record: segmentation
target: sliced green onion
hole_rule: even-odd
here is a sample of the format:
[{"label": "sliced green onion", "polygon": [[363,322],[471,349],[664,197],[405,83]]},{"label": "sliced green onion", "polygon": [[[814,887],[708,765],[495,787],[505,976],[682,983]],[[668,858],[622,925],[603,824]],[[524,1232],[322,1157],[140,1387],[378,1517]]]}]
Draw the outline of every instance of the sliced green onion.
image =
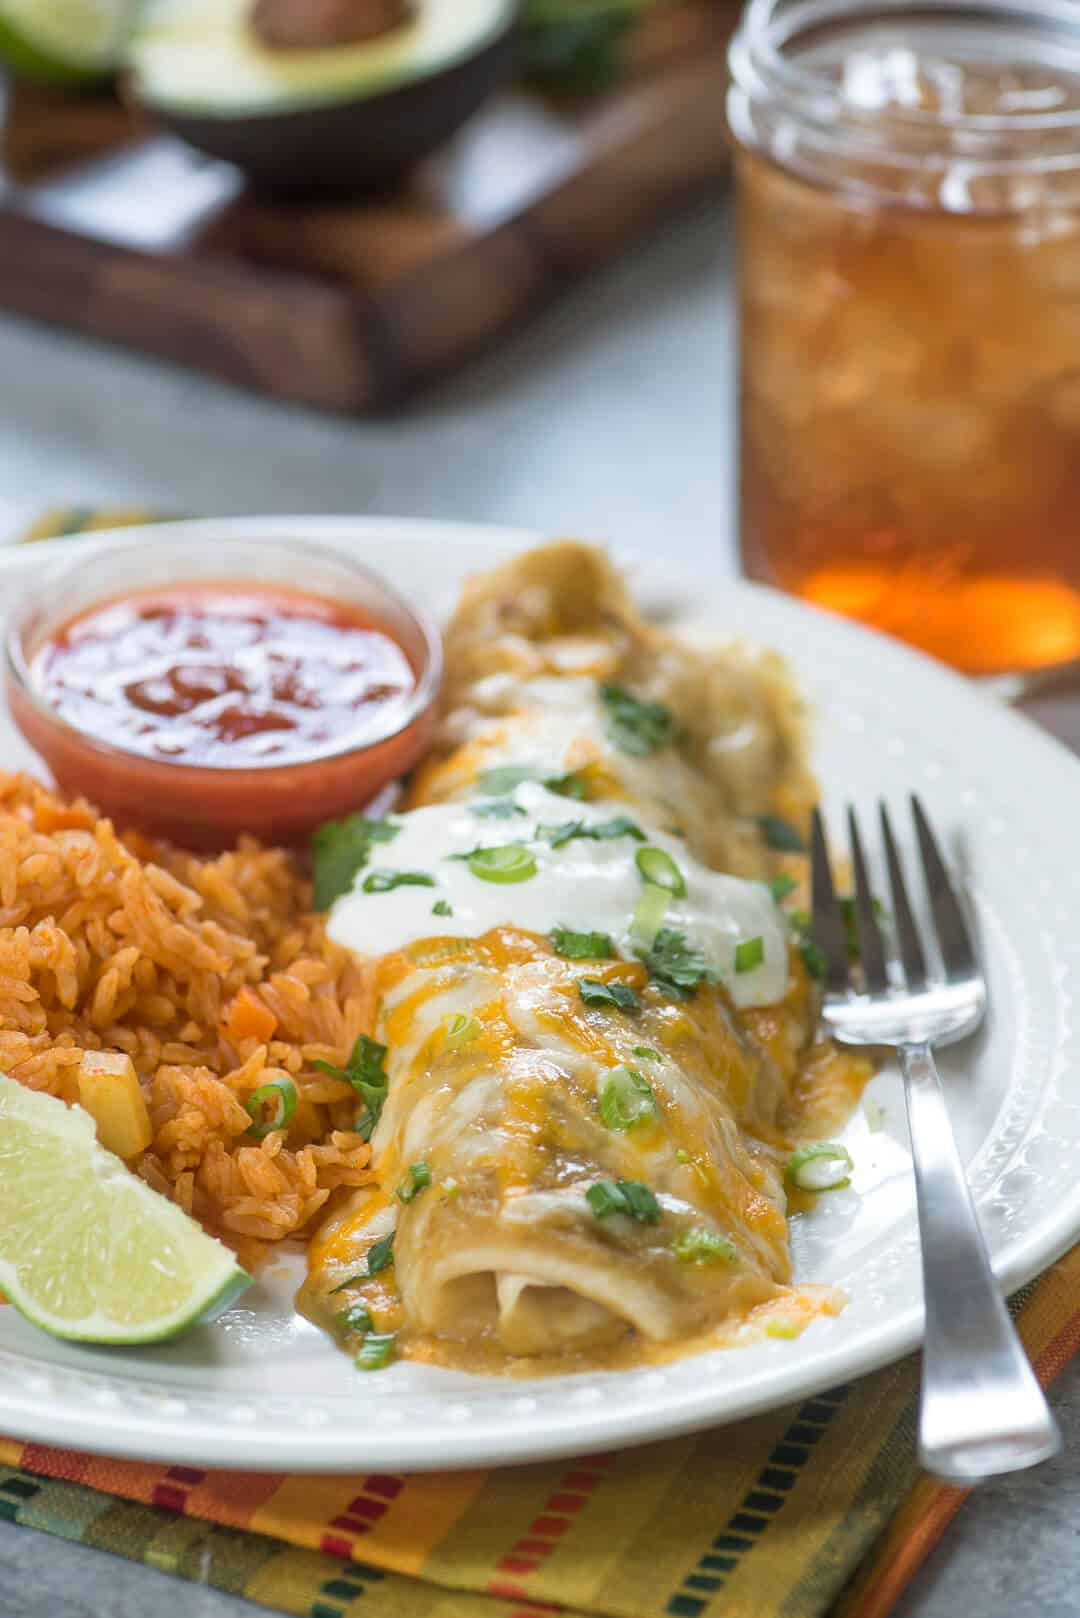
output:
[{"label": "sliced green onion", "polygon": [[676,1160],[682,1164],[687,1164],[691,1162],[691,1155],[685,1148],[678,1148],[675,1154]]},{"label": "sliced green onion", "polygon": [[579,981],[579,991],[583,1003],[590,1007],[613,1007],[624,1012],[635,1013],[640,1010],[640,1001],[635,991],[628,985],[619,982],[605,983],[594,979],[584,978]]},{"label": "sliced green onion", "polygon": [[768,880],[768,885],[774,900],[779,903],[796,889],[798,885],[795,879],[789,875],[783,874]]},{"label": "sliced green onion", "polygon": [[348,1330],[360,1333],[370,1332],[373,1328],[373,1320],[367,1308],[361,1304],[356,1304],[341,1313],[339,1318],[343,1326]]},{"label": "sliced green onion", "polygon": [[512,843],[495,847],[475,849],[467,857],[467,863],[472,874],[482,880],[497,884],[516,884],[530,879],[537,874],[537,866],[533,854],[522,844]]},{"label": "sliced green onion", "polygon": [[661,928],[672,896],[663,888],[646,883],[631,920],[630,933],[635,942],[645,948],[650,947]]},{"label": "sliced green onion", "polygon": [[410,1165],[406,1175],[398,1185],[396,1195],[400,1202],[409,1203],[416,1198],[419,1193],[431,1185],[432,1175],[429,1165],[421,1161]]},{"label": "sliced green onion", "polygon": [[435,879],[425,872],[379,869],[371,871],[364,879],[361,890],[368,894],[380,894],[390,892],[402,886],[436,887]]},{"label": "sliced green onion", "polygon": [[601,1220],[614,1214],[627,1212],[626,1202],[615,1182],[602,1180],[593,1184],[586,1192],[586,1199],[595,1217]]},{"label": "sliced green onion", "polygon": [[762,836],[768,847],[781,852],[806,852],[806,846],[801,834],[791,823],[779,816],[768,814],[758,817],[757,823]]},{"label": "sliced green onion", "polygon": [[653,846],[648,846],[638,850],[635,856],[636,865],[644,882],[662,889],[677,899],[685,897],[687,892],[685,879],[678,865],[666,851]]},{"label": "sliced green onion", "polygon": [[[297,1103],[297,1090],[292,1080],[284,1075],[272,1080],[256,1089],[245,1102],[245,1109],[253,1121],[246,1133],[260,1140],[286,1127],[295,1114]],[[265,1115],[264,1108],[272,1105],[275,1109],[268,1120]]]},{"label": "sliced green onion", "polygon": [[735,973],[741,974],[754,970],[764,964],[765,956],[764,939],[760,935],[738,942],[735,951]]},{"label": "sliced green onion", "polygon": [[603,1219],[617,1213],[625,1215],[640,1223],[657,1224],[661,1217],[660,1205],[652,1192],[640,1182],[602,1180],[593,1184],[586,1192],[586,1199],[595,1217]]},{"label": "sliced green onion", "polygon": [[632,1048],[631,1054],[641,1059],[653,1061],[659,1061],[663,1060],[661,1053],[657,1050],[651,1047],[643,1045],[637,1045]]},{"label": "sliced green onion", "polygon": [[610,935],[600,932],[581,932],[557,925],[551,932],[550,936],[554,952],[564,959],[575,960],[595,959],[593,960],[611,959],[615,953],[614,943]]},{"label": "sliced green onion", "polygon": [[446,1045],[451,1048],[457,1048],[470,1042],[481,1033],[481,1024],[473,1013],[450,1013],[442,1019]]},{"label": "sliced green onion", "polygon": [[395,1232],[391,1231],[387,1236],[374,1243],[367,1253],[367,1273],[366,1278],[371,1278],[390,1266],[393,1262],[393,1249]]},{"label": "sliced green onion", "polygon": [[790,1183],[807,1192],[820,1193],[848,1187],[854,1165],[851,1155],[842,1144],[831,1142],[818,1142],[802,1147],[792,1155],[786,1166],[785,1177]]},{"label": "sliced green onion", "polygon": [[606,1128],[619,1132],[624,1132],[657,1115],[657,1104],[652,1088],[642,1075],[632,1068],[621,1065],[611,1069],[606,1075],[601,1090],[599,1103],[600,1115]]},{"label": "sliced green onion", "polygon": [[440,899],[432,906],[432,914],[441,917],[452,917],[454,913],[451,904],[446,900]]},{"label": "sliced green onion", "polygon": [[364,1371],[374,1371],[386,1368],[393,1360],[395,1355],[396,1333],[370,1333],[365,1337],[354,1362],[358,1369]]},{"label": "sliced green onion", "polygon": [[448,1177],[441,1182],[442,1195],[444,1201],[448,1201],[459,1195],[461,1189],[459,1184],[453,1177]]},{"label": "sliced green onion", "polygon": [[695,1227],[682,1232],[672,1244],[672,1251],[679,1262],[702,1266],[718,1262],[733,1263],[737,1257],[737,1250],[730,1238],[701,1227]]}]

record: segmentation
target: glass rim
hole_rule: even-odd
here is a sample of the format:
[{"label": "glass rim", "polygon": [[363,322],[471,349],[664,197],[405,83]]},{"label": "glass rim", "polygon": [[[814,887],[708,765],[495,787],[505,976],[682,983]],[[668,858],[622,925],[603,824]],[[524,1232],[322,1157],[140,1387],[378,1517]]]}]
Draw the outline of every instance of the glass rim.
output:
[{"label": "glass rim", "polygon": [[270,582],[268,573],[232,574],[220,558],[232,550],[263,563],[314,561],[336,569],[370,591],[411,627],[422,650],[413,691],[406,704],[389,718],[388,726],[365,738],[326,748],[314,756],[284,764],[274,759],[194,764],[184,759],[154,758],[73,725],[38,688],[32,665],[35,653],[26,643],[40,619],[44,621],[45,635],[73,616],[128,593],[123,587],[118,591],[91,592],[89,604],[73,614],[57,607],[65,583],[85,577],[86,555],[59,560],[16,605],[3,636],[3,664],[5,676],[44,723],[100,757],[129,760],[156,772],[207,772],[235,777],[265,775],[272,771],[301,771],[371,751],[409,730],[434,705],[441,691],[444,667],[442,634],[428,613],[407,600],[385,576],[335,546],[309,541],[226,534],[218,540],[173,538],[165,531],[156,539],[104,538],[94,546],[93,555],[144,564],[174,553],[181,562],[199,562],[205,554],[211,565],[164,586],[199,578],[256,584]]},{"label": "glass rim", "polygon": [[[1076,135],[1080,128],[1080,106],[1044,112],[990,113],[953,112],[889,105],[886,109],[861,107],[849,100],[829,77],[790,58],[789,51],[798,39],[827,26],[893,20],[909,24],[921,18],[990,23],[1029,28],[1034,41],[1041,37],[1072,45],[1078,76],[1080,72],[1080,8],[1075,0],[930,0],[912,5],[910,0],[750,0],[730,47],[729,60],[734,90],[751,97],[784,97],[814,125],[836,124],[866,128],[888,117],[892,138],[903,128],[922,137],[936,129],[951,135],[991,140],[1004,136]],[[1064,155],[1070,166],[1080,163],[1080,151],[1074,146]],[[1054,163],[1054,157],[1044,151],[1041,165]]]}]

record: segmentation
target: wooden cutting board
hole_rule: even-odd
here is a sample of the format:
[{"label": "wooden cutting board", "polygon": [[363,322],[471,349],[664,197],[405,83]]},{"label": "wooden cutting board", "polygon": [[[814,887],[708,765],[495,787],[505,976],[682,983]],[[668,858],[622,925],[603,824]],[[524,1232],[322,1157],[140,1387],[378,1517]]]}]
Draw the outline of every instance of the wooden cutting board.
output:
[{"label": "wooden cutting board", "polygon": [[407,188],[377,201],[310,205],[267,202],[247,193],[238,173],[140,125],[118,102],[72,102],[22,88],[8,97],[0,175],[0,307],[150,353],[273,396],[336,411],[361,412],[399,404],[430,380],[457,369],[582,274],[610,259],[714,185],[729,165],[723,106],[726,44],[736,16],[735,0],[690,0],[659,13],[640,38],[631,72],[608,95],[562,104],[515,90],[484,108],[451,145],[417,172]]}]

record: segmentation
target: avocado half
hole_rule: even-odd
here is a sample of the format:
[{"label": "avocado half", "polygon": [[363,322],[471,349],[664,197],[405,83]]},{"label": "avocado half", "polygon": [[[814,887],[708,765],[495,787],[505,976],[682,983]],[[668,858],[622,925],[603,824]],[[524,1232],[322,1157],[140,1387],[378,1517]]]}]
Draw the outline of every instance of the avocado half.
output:
[{"label": "avocado half", "polygon": [[107,82],[120,63],[137,0],[67,0],[63,5],[54,0],[0,0],[0,59],[17,78],[49,87],[77,90],[94,89]]},{"label": "avocado half", "polygon": [[410,20],[366,42],[301,49],[267,48],[254,28],[254,0],[145,0],[129,49],[128,94],[162,124],[204,152],[236,164],[261,188],[288,193],[359,192],[387,185],[445,142],[515,70],[518,0],[412,0]]}]

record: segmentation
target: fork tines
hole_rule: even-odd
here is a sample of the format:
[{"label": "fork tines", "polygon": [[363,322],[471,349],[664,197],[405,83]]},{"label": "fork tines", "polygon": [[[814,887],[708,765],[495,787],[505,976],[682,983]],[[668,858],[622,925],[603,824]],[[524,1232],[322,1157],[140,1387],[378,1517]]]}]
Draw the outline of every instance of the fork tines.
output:
[{"label": "fork tines", "polygon": [[[974,947],[961,903],[951,883],[941,851],[918,797],[912,794],[911,807],[922,869],[946,981],[968,976],[977,969]],[[822,815],[815,808],[812,829],[812,932],[826,963],[826,990],[843,994],[851,985],[850,932],[835,888]],[[856,812],[849,806],[847,817],[854,883],[854,919],[863,984],[871,995],[881,995],[889,989],[889,949],[873,890]],[[925,989],[928,979],[927,963],[888,810],[883,802],[879,806],[880,827],[891,894],[892,931],[900,957],[893,976],[901,971],[908,991]]]}]

